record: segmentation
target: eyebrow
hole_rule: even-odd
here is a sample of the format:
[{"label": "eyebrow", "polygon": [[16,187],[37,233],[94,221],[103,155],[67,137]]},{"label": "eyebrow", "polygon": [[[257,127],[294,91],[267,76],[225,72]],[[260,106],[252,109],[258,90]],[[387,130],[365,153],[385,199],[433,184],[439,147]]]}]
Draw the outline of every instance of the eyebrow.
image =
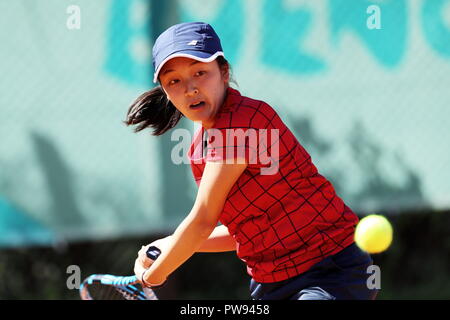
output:
[{"label": "eyebrow", "polygon": [[[203,63],[201,61],[195,60],[193,62],[188,65],[191,66],[192,66],[199,63]],[[161,74],[165,74],[164,75],[171,72],[172,72],[176,71],[172,69],[168,69],[166,70]]]}]

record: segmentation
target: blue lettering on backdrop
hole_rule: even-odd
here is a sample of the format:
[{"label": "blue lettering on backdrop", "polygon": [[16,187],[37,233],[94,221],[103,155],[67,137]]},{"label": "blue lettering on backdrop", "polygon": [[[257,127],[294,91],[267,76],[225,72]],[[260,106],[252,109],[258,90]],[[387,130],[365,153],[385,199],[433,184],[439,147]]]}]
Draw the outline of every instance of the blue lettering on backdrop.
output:
[{"label": "blue lettering on backdrop", "polygon": [[450,5],[450,0],[429,0],[423,2],[422,15],[422,22],[424,34],[427,41],[433,49],[446,58],[450,58],[450,29],[445,25],[443,12],[444,12],[445,5]]},{"label": "blue lettering on backdrop", "polygon": [[130,84],[146,86],[152,83],[151,78],[153,71],[151,60],[151,56],[145,61],[139,61],[132,55],[133,43],[139,39],[143,39],[147,40],[151,38],[151,26],[148,19],[141,25],[132,24],[131,19],[131,7],[139,2],[143,2],[145,7],[146,0],[135,0],[131,1],[125,0],[113,0],[107,25],[105,70],[119,79]]},{"label": "blue lettering on backdrop", "polygon": [[[394,67],[399,64],[406,51],[407,29],[408,20],[405,0],[369,1],[329,0],[330,14],[330,22],[332,41],[335,45],[340,39],[344,31],[351,31],[355,32],[378,61],[383,65],[387,67]],[[368,5],[378,5],[381,10],[381,29],[371,30],[367,27],[366,21],[369,16],[366,12]]]},{"label": "blue lettering on backdrop", "polygon": [[299,45],[305,40],[312,25],[313,16],[311,11],[306,8],[288,11],[283,6],[281,1],[265,0],[263,6],[262,18],[261,57],[262,62],[267,65],[290,73],[303,74],[312,74],[317,73],[326,69],[326,63],[320,58],[308,53],[304,47]]},{"label": "blue lettering on backdrop", "polygon": [[[345,32],[353,32],[358,36],[361,42],[382,66],[393,68],[400,64],[407,49],[408,34],[407,30],[409,23],[406,0],[387,0],[383,1],[363,0],[358,1],[338,0],[328,0],[329,20],[331,43],[337,48]],[[260,61],[265,65],[281,71],[299,75],[317,74],[327,69],[326,59],[307,51],[304,44],[314,25],[314,12],[306,6],[296,9],[289,9],[284,6],[282,1],[264,0],[262,4],[261,27],[261,35],[258,52]],[[139,61],[132,57],[131,47],[134,40],[139,37],[150,38],[151,26],[148,20],[143,25],[135,26],[130,21],[131,7],[139,1],[113,0],[107,30],[106,57],[105,70],[128,83],[148,86],[152,72],[151,59],[147,61]],[[224,2],[214,16],[206,21],[213,25],[220,36],[228,60],[233,64],[237,64],[243,44],[246,26],[244,7],[241,0],[229,0]],[[450,0],[428,0],[422,2],[421,17],[423,33],[431,48],[445,58],[450,58],[450,29],[445,23],[443,14],[445,7]],[[366,10],[371,5],[378,5],[381,11],[381,29],[372,30],[367,27],[367,20],[370,15]],[[197,20],[185,2],[180,1],[180,22]]]},{"label": "blue lettering on backdrop", "polygon": [[[212,19],[208,19],[208,21],[203,21],[211,24],[221,39],[221,42],[226,58],[232,65],[236,63],[240,53],[240,49],[241,49],[246,26],[244,26],[244,9],[241,0],[228,0],[223,2],[223,4]],[[192,15],[189,9],[181,1],[180,8],[181,22],[197,21],[200,19]]]}]

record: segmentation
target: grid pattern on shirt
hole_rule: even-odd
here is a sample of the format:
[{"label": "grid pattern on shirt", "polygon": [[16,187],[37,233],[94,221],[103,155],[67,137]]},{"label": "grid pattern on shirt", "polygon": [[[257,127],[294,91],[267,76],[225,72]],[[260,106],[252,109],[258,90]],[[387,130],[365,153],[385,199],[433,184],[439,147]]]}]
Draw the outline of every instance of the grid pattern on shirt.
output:
[{"label": "grid pattern on shirt", "polygon": [[[226,136],[226,130],[231,128],[256,129],[278,129],[279,137],[276,142],[279,149],[278,166],[276,174],[266,175],[261,174],[261,168],[265,166],[260,163],[250,164],[229,192],[220,220],[226,226],[237,242],[237,255],[246,263],[248,272],[257,282],[274,282],[288,279],[306,271],[313,265],[328,256],[336,253],[353,243],[354,229],[358,219],[337,195],[332,185],[326,178],[319,174],[309,155],[271,107],[266,103],[241,96],[238,91],[230,88],[227,93],[227,97],[217,116],[214,128],[222,131]],[[209,149],[202,161],[192,161],[195,156],[195,149],[200,145],[200,149],[204,146],[199,142],[204,131],[202,127],[194,138],[189,155],[194,178],[199,186],[206,161],[227,157],[227,153],[211,151],[218,148],[248,148],[248,145],[221,145],[216,143],[214,147]],[[268,145],[257,145],[257,153],[270,149],[274,142],[268,140]]]}]

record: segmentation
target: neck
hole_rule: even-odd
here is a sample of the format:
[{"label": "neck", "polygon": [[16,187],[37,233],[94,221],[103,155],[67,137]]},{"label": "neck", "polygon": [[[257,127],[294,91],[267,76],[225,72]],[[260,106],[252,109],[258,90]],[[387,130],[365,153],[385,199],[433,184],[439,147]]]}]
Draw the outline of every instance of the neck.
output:
[{"label": "neck", "polygon": [[217,114],[221,108],[222,108],[226,101],[228,90],[228,86],[225,87],[224,96],[223,94],[222,100],[219,106],[214,112],[214,113],[208,121],[206,121],[202,122],[202,124],[203,128],[208,129],[212,128],[214,125]]}]

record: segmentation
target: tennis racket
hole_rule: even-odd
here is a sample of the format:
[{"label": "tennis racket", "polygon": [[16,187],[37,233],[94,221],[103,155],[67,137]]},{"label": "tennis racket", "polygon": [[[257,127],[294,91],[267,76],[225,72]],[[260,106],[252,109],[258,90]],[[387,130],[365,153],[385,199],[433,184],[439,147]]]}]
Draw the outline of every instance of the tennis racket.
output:
[{"label": "tennis racket", "polygon": [[[81,299],[84,300],[158,300],[158,299],[153,290],[149,288],[142,288],[139,280],[134,276],[117,276],[105,274],[93,274],[84,280],[79,289]],[[155,260],[159,256],[161,252],[157,247],[152,246],[148,248],[146,253],[148,258]]]}]

